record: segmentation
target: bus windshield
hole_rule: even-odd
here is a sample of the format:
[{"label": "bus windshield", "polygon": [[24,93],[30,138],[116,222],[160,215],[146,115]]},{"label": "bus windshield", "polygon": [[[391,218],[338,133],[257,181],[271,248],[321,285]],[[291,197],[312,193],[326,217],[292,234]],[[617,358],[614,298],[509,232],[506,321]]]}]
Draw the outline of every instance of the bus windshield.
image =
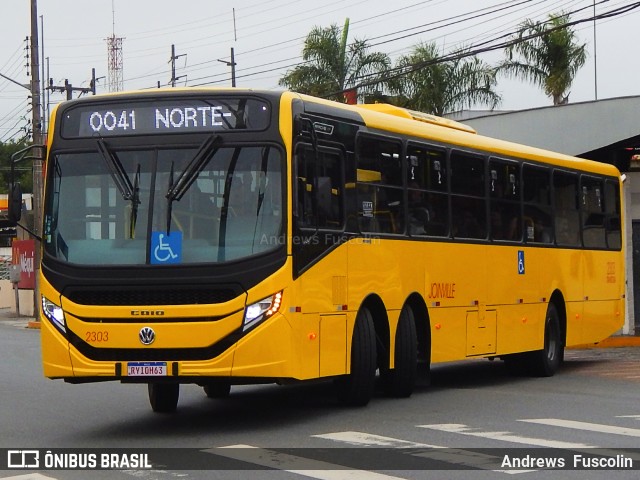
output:
[{"label": "bus windshield", "polygon": [[98,140],[94,151],[53,154],[50,165],[43,237],[45,253],[61,261],[83,265],[114,265],[220,263],[245,258],[274,249],[279,245],[283,226],[283,157],[281,151],[274,145],[232,146],[213,141],[200,147],[129,149],[119,147]]}]

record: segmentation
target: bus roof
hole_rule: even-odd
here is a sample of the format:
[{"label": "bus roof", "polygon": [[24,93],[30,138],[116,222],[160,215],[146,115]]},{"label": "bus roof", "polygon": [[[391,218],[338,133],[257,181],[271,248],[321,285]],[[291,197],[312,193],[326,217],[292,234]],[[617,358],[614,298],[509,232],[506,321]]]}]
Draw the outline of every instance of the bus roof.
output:
[{"label": "bus roof", "polygon": [[[182,88],[164,88],[110,93],[73,100],[72,102],[108,101],[108,97],[115,98],[179,95],[198,95],[216,93],[227,93],[263,95],[268,97],[281,96],[285,99],[299,98],[305,102],[320,104],[338,110],[349,111],[358,115],[367,127],[394,133],[407,135],[450,145],[468,148],[486,153],[551,164],[566,168],[582,170],[619,177],[620,173],[614,165],[583,159],[560,153],[480,135],[471,127],[456,121],[387,104],[369,104],[349,105],[293,92],[243,88],[212,87],[204,88],[180,87]],[[62,107],[68,102],[63,102],[55,107]]]},{"label": "bus roof", "polygon": [[[294,94],[307,102],[321,103],[325,105],[358,113],[367,127],[383,130],[392,133],[403,134],[450,145],[468,148],[490,154],[555,165],[563,168],[583,170],[588,172],[609,175],[619,177],[620,173],[615,166],[608,164],[576,157],[539,148],[498,139],[477,134],[475,130],[463,124],[439,117],[384,104],[362,105],[348,105],[304,95]],[[416,118],[416,113],[434,120],[426,121],[422,118]]]}]

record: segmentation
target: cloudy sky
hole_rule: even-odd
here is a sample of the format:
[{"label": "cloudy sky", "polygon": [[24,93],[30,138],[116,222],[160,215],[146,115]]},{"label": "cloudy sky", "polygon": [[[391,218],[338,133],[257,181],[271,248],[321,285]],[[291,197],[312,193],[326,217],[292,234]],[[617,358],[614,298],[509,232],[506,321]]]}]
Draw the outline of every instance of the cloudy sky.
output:
[{"label": "cloudy sky", "polygon": [[[113,35],[122,39],[124,89],[151,88],[168,84],[171,78],[171,46],[175,44],[177,84],[191,86],[230,86],[230,69],[225,62],[229,60],[230,48],[235,48],[237,86],[277,89],[279,78],[300,62],[304,37],[315,26],[343,25],[346,18],[350,19],[349,38],[367,39],[373,50],[386,53],[394,60],[410,51],[412,46],[420,42],[436,42],[445,53],[462,46],[493,45],[517,29],[523,19],[543,20],[551,13],[572,12],[572,20],[584,19],[632,6],[640,2],[616,0],[326,0],[319,2],[296,0],[90,0],[38,0],[39,27],[44,33],[45,78],[52,78],[55,85],[63,85],[66,78],[75,87],[88,87],[92,68],[96,69],[99,93],[108,91],[107,38]],[[570,91],[570,102],[599,99],[640,94],[640,46],[639,41],[640,7],[618,15],[580,23],[575,28],[582,43],[587,43],[588,59]],[[22,84],[28,84],[25,36],[30,35],[30,0],[1,0],[2,18],[0,33],[0,73]],[[0,77],[0,141],[22,138],[31,114],[27,90]],[[503,98],[501,109],[523,109],[549,105],[551,101],[533,85],[501,78],[497,87]],[[497,50],[480,55],[487,63],[496,64],[504,53]],[[51,93],[51,104],[63,100],[63,94]]]}]

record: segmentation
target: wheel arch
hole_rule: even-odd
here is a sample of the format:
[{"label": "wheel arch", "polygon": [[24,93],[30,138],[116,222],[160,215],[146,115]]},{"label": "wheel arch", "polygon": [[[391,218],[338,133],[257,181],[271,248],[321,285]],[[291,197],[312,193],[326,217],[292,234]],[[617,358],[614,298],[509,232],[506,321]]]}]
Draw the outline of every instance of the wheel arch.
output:
[{"label": "wheel arch", "polygon": [[431,358],[431,330],[429,314],[426,304],[422,296],[416,292],[412,292],[407,298],[405,302],[413,311],[417,335],[418,345],[418,363],[430,364]]},{"label": "wheel arch", "polygon": [[378,294],[371,294],[364,299],[359,309],[367,308],[371,314],[373,320],[376,338],[376,342],[377,360],[379,367],[388,367],[390,360],[390,350],[391,340],[388,314],[384,303]]},{"label": "wheel arch", "polygon": [[559,316],[560,324],[561,338],[563,346],[566,345],[567,335],[567,318],[566,303],[563,295],[560,290],[556,289],[552,294],[550,298],[549,303],[555,306]]}]

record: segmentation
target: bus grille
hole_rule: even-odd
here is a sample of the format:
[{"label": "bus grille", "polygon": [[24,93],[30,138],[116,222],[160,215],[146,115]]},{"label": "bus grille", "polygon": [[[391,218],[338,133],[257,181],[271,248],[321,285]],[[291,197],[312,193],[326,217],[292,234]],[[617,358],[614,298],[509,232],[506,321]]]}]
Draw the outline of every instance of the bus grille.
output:
[{"label": "bus grille", "polygon": [[120,289],[98,290],[72,290],[65,293],[68,298],[77,304],[88,305],[129,306],[181,305],[206,304],[212,304],[223,303],[237,297],[242,292],[227,288],[220,289],[219,287],[182,289],[170,288],[160,288],[156,286],[151,286],[146,289]]}]

